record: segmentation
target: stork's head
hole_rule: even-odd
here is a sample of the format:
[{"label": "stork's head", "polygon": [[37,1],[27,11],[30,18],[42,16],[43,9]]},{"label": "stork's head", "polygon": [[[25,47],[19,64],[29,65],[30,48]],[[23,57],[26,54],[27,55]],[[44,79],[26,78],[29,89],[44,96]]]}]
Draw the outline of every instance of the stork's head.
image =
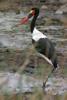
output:
[{"label": "stork's head", "polygon": [[34,15],[38,15],[39,13],[39,9],[37,8],[32,8],[29,14],[20,24],[23,24],[24,23]]}]

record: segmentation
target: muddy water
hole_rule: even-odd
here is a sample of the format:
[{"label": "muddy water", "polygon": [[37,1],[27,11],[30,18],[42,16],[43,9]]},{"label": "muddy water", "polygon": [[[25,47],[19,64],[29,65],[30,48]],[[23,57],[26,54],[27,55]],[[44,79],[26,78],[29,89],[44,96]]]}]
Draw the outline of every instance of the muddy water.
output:
[{"label": "muddy water", "polygon": [[[13,12],[9,13],[8,11],[8,13],[4,13],[0,12],[0,41],[4,46],[21,48],[24,49],[28,47],[29,45],[31,48],[30,42],[31,44],[31,36],[29,24],[31,20],[30,20],[26,23],[25,24],[20,26],[15,26],[18,24],[27,16],[27,12],[26,14],[22,12],[19,13],[21,14],[17,14]],[[67,33],[66,19],[67,17],[63,15],[57,15],[49,13],[40,13],[36,26],[38,29],[39,30],[41,31],[57,45],[55,46],[57,46],[62,49],[63,49],[63,46],[65,51],[67,48],[67,36],[66,31]],[[48,23],[48,24],[45,23],[49,22]],[[61,45],[58,44],[62,43],[61,44]]]},{"label": "muddy water", "polygon": [[[15,48],[20,48],[24,50],[27,48],[32,48],[31,43],[31,36],[29,24],[32,21],[30,20],[26,23],[25,24],[20,26],[15,26],[18,24],[27,16],[27,12],[26,14],[22,12],[19,14],[14,13],[16,12],[6,13],[0,12],[0,42],[3,46]],[[66,15],[57,15],[50,13],[40,13],[36,26],[38,30],[42,31],[48,38],[52,40],[56,47],[58,52],[62,53],[63,54],[67,55],[67,30],[66,21],[67,19]],[[49,79],[49,81],[47,83],[46,92],[50,91],[51,92],[53,93],[51,94],[62,94],[66,92],[67,92],[67,79],[59,78],[58,79],[52,78],[53,79]],[[16,83],[15,92],[19,92],[20,91],[18,87],[18,80],[20,76],[21,75],[17,74],[6,73],[5,77],[1,78],[2,76],[1,74],[0,77],[1,75],[0,79],[0,83],[1,85],[2,81],[7,81],[8,79],[10,81],[6,82],[9,84],[7,84],[9,89],[8,90],[9,92],[13,91],[15,85]],[[42,86],[42,82],[41,80],[33,79],[31,78],[33,77],[28,77],[24,75],[21,77],[23,78],[22,85],[23,86],[22,89],[23,92],[27,92],[30,91],[31,93],[31,88],[35,88],[33,87],[40,85],[38,86]],[[30,80],[28,85],[26,84],[27,82],[28,81],[23,79],[28,79]],[[35,84],[36,84],[35,86],[33,81],[31,84],[31,79],[36,81]],[[11,79],[10,80],[9,79],[11,76]],[[5,88],[2,89],[6,89],[4,91],[7,89]],[[67,56],[65,56],[66,57],[67,59]],[[66,65],[67,67],[67,62]],[[62,83],[61,85],[59,84]],[[2,74],[4,74],[3,72]],[[4,87],[6,87],[5,85]],[[59,86],[59,90],[58,88]],[[27,85],[24,85],[25,84]]]},{"label": "muddy water", "polygon": [[[22,19],[23,18],[27,15],[21,12],[22,13],[18,15],[15,13],[5,13],[5,14],[0,12],[0,42],[1,42],[3,46],[12,47],[16,47],[14,48],[18,47],[16,48],[22,48],[22,49],[26,48],[28,44],[26,43],[30,42],[30,34],[28,32],[24,34],[22,27],[23,28],[22,26],[20,26],[16,27],[15,25],[20,23],[20,22]],[[25,27],[27,26],[23,26]]]},{"label": "muddy water", "polygon": [[[7,93],[28,93],[26,92],[31,93],[32,93],[37,89],[38,91],[42,91],[42,80],[39,80],[30,76],[26,75],[22,74],[24,75],[20,75],[19,73],[15,73],[15,74],[7,72],[5,73],[1,72],[0,75],[0,85],[2,85],[0,89],[0,92]],[[67,78],[63,79],[64,78],[60,78],[54,79],[56,78],[50,78],[47,83],[46,86],[45,91],[48,93],[49,92],[53,94],[54,95],[58,95],[56,94],[62,95],[62,94],[67,92]],[[36,88],[37,86],[38,88]]]}]

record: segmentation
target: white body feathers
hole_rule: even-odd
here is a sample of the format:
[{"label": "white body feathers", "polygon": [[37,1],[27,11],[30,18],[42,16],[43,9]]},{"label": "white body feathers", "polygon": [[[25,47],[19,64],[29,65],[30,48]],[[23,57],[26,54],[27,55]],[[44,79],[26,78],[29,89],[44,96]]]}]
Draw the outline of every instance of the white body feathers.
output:
[{"label": "white body feathers", "polygon": [[[32,39],[36,41],[37,41],[41,38],[48,38],[44,35],[43,34],[43,33],[39,31],[35,28],[34,29],[32,35]],[[48,59],[45,55],[38,53],[40,56],[46,60],[53,66],[52,61]]]},{"label": "white body feathers", "polygon": [[32,35],[32,39],[36,41],[37,41],[41,38],[48,38],[39,31],[35,28],[34,29]]}]

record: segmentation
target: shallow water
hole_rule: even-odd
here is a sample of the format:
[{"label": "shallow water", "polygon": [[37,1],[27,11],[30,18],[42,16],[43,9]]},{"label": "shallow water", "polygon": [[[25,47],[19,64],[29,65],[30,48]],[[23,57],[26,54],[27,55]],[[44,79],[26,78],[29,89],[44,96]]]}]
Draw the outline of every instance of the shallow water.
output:
[{"label": "shallow water", "polygon": [[[0,75],[0,85],[2,85],[0,89],[0,92],[7,93],[5,92],[10,93],[16,93],[14,94],[22,92],[20,93],[27,93],[30,92],[28,93],[32,92],[31,93],[35,91],[37,88],[38,91],[42,91],[42,80],[39,80],[33,77],[26,75],[22,74],[22,75],[18,73],[12,74],[14,73],[4,72],[5,73],[1,72]],[[64,78],[56,78],[58,79],[54,78],[50,78],[46,84],[46,88],[45,89],[46,93],[50,92],[51,93],[54,95],[58,94],[61,95],[67,92],[67,78],[63,79]]]},{"label": "shallow water", "polygon": [[[29,23],[30,25],[31,20],[30,20],[26,23],[22,25],[18,26],[15,25],[19,24],[27,15],[27,13],[25,14],[24,12],[20,12],[20,14],[16,14],[15,12],[10,12],[12,13],[8,12],[9,13],[5,12],[5,13],[0,12],[0,41],[2,44],[3,45],[8,47],[12,47],[25,49],[29,47],[28,46],[32,48],[31,44],[30,46],[31,42],[31,37],[30,28]],[[47,37],[53,41],[57,48],[58,45],[59,48],[57,49],[62,48],[63,48],[64,45],[64,49],[67,49],[67,27],[65,21],[66,23],[66,18],[67,18],[65,14],[65,16],[63,15],[58,15],[51,13],[40,13],[39,17],[38,18],[39,22],[38,20],[36,26],[38,30],[42,31]],[[48,22],[47,26],[46,23],[46,22]],[[61,45],[58,44],[62,43],[61,44]],[[51,21],[48,21],[49,20]]]},{"label": "shallow water", "polygon": [[15,27],[16,24],[19,24],[22,19],[23,18],[24,18],[26,14],[24,15],[25,14],[21,12],[21,14],[17,15],[14,13],[5,13],[5,14],[0,12],[0,18],[1,16],[0,23],[0,42],[1,42],[3,46],[12,47],[18,48],[22,48],[22,49],[26,48],[27,44],[30,40],[28,39],[30,38],[28,34],[30,34],[28,32],[24,34],[23,31],[20,30],[23,30],[21,25],[20,27],[18,26],[19,27]]}]

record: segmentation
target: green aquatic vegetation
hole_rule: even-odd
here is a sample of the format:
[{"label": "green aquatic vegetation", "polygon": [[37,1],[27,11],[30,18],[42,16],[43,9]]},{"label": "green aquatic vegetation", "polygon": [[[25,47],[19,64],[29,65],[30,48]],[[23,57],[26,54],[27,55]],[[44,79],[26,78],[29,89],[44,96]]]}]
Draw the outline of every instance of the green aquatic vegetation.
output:
[{"label": "green aquatic vegetation", "polygon": [[5,56],[6,56],[6,57],[8,62],[13,60],[15,55],[15,51],[11,49],[10,48],[9,53],[8,51],[8,58],[6,55],[7,55],[7,52],[6,54]]},{"label": "green aquatic vegetation", "polygon": [[19,68],[17,65],[12,68],[12,69],[14,73],[17,72],[18,72]]},{"label": "green aquatic vegetation", "polygon": [[38,75],[36,76],[42,77],[44,71],[46,67],[46,65],[42,64],[39,65],[37,70],[38,70],[36,74]]},{"label": "green aquatic vegetation", "polygon": [[8,66],[11,60],[12,61],[13,60],[15,53],[15,51],[10,49],[11,50],[7,49],[0,49],[0,70],[4,70],[4,69],[8,68]]},{"label": "green aquatic vegetation", "polygon": [[67,66],[62,67],[64,68],[63,71],[66,76],[67,74]]},{"label": "green aquatic vegetation", "polygon": [[26,26],[26,32],[30,32],[30,27],[28,26]]},{"label": "green aquatic vegetation", "polygon": [[4,96],[6,100],[11,100],[10,97],[10,96],[6,91],[4,95]]},{"label": "green aquatic vegetation", "polygon": [[1,42],[0,43],[0,47],[3,46]]},{"label": "green aquatic vegetation", "polygon": [[9,34],[13,33],[13,31],[12,30],[8,31],[9,30],[3,30],[4,33]]},{"label": "green aquatic vegetation", "polygon": [[63,25],[64,23],[58,19],[52,19],[50,23],[48,24],[55,25]]},{"label": "green aquatic vegetation", "polygon": [[67,12],[63,12],[64,15],[67,15]]},{"label": "green aquatic vegetation", "polygon": [[0,70],[3,70],[7,68],[8,64],[7,62],[3,61],[1,61],[0,64]]},{"label": "green aquatic vegetation", "polygon": [[16,12],[16,14],[20,14],[20,10],[14,11]]},{"label": "green aquatic vegetation", "polygon": [[38,99],[36,100],[43,100],[43,96],[45,96],[41,93],[38,94]]},{"label": "green aquatic vegetation", "polygon": [[4,50],[0,49],[0,57],[4,52],[6,50],[2,49]]}]

